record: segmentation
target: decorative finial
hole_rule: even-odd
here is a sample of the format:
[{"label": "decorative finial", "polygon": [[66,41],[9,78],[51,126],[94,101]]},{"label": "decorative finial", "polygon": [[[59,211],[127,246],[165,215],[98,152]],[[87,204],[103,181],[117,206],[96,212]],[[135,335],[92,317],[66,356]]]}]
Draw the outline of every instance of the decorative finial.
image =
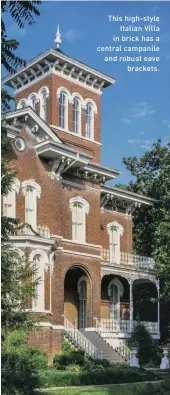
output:
[{"label": "decorative finial", "polygon": [[54,41],[56,45],[57,48],[59,48],[61,43],[62,43],[61,39],[61,35],[59,31],[59,25],[58,23],[57,30],[56,37]]}]

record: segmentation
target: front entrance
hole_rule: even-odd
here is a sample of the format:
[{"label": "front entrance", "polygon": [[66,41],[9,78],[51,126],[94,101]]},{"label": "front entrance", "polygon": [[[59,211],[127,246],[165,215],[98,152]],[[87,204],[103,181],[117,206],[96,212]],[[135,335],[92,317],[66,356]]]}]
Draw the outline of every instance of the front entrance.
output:
[{"label": "front entrance", "polygon": [[75,325],[75,327],[81,330],[87,326],[87,286],[88,278],[86,274],[83,269],[76,267],[72,267],[74,268],[69,269],[67,273],[65,278],[64,289],[64,315],[71,323]]}]

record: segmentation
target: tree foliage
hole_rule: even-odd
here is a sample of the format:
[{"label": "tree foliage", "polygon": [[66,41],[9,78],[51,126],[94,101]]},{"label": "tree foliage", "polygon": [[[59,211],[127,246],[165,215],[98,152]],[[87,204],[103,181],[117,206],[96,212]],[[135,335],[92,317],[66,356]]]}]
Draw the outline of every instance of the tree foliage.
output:
[{"label": "tree foliage", "polygon": [[22,29],[26,23],[30,25],[34,23],[34,16],[39,16],[39,11],[37,6],[41,4],[41,1],[1,1],[1,12],[2,16],[1,23],[1,63],[6,69],[9,73],[15,73],[16,69],[20,66],[25,66],[25,61],[14,53],[19,48],[19,42],[14,39],[10,39],[7,37],[6,28],[3,17],[3,14],[6,12],[10,14],[13,19],[18,25]]}]

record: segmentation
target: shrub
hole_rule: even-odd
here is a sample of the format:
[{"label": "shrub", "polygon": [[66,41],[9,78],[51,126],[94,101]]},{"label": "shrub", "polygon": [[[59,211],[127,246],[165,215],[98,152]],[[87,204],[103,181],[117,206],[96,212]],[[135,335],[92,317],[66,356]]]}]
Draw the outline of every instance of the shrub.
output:
[{"label": "shrub", "polygon": [[68,365],[65,370],[67,371],[74,372],[80,372],[81,371],[81,367],[78,365]]},{"label": "shrub", "polygon": [[67,353],[69,353],[73,351],[73,348],[69,342],[65,340],[65,339],[63,336],[62,343],[62,352]]},{"label": "shrub", "polygon": [[46,369],[48,368],[48,357],[46,353],[41,351],[37,349],[30,349],[29,351],[30,357],[32,360],[33,365],[34,365],[37,370]]},{"label": "shrub", "polygon": [[53,364],[57,369],[61,370],[65,370],[68,365],[77,365],[84,366],[84,352],[82,351],[77,351],[73,350],[69,353],[64,353],[57,355],[53,358]]},{"label": "shrub", "polygon": [[26,333],[23,331],[16,330],[8,333],[5,340],[2,344],[2,352],[1,363],[2,368],[1,375],[2,391],[3,395],[29,395],[33,392],[35,388],[39,387],[39,378],[36,365],[33,360],[30,349],[26,345]]},{"label": "shrub", "polygon": [[144,325],[139,322],[138,323],[134,325],[131,335],[131,336],[128,342],[129,346],[132,347],[132,344],[136,343],[135,344],[137,348],[138,356],[140,365],[145,365],[152,360],[152,353],[153,347],[152,342],[152,338],[149,332]]},{"label": "shrub", "polygon": [[170,393],[170,380],[165,381],[160,384],[155,385],[149,384],[148,385],[145,389],[141,390],[136,394],[139,395],[169,395]]},{"label": "shrub", "polygon": [[132,368],[127,365],[116,365],[108,368],[103,371],[85,371],[75,372],[65,371],[63,372],[50,369],[39,372],[40,386],[45,388],[55,386],[75,386],[103,384],[126,383],[134,382],[151,381],[157,379],[157,377],[154,373],[143,370],[145,369]]}]

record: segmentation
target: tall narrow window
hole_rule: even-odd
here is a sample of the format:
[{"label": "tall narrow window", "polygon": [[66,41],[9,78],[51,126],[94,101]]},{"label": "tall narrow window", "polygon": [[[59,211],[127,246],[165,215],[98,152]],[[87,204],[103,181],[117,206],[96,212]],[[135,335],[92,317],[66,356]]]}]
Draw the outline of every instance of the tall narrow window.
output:
[{"label": "tall narrow window", "polygon": [[11,185],[11,190],[9,191],[7,195],[3,196],[3,215],[12,218],[16,218],[16,192],[18,195],[20,187],[20,183],[18,179],[15,179],[12,186]]},{"label": "tall narrow window", "polygon": [[40,103],[40,116],[46,123],[47,121],[47,103],[48,93],[47,88],[43,88],[39,91]]},{"label": "tall narrow window", "polygon": [[23,108],[27,106],[27,103],[25,99],[21,99],[23,100],[20,100],[17,106],[17,108]]},{"label": "tall narrow window", "polygon": [[86,137],[90,139],[93,139],[93,135],[94,121],[93,107],[91,103],[87,103],[86,112]]},{"label": "tall narrow window", "polygon": [[59,99],[59,126],[64,129],[66,129],[67,123],[67,94],[65,92],[61,91]]},{"label": "tall narrow window", "polygon": [[79,329],[84,329],[86,326],[86,312],[87,294],[87,285],[86,281],[83,276],[80,280],[78,284],[79,300]]},{"label": "tall narrow window", "polygon": [[29,181],[24,181],[22,184],[23,193],[25,197],[25,220],[26,224],[29,224],[35,230],[36,230],[37,224],[37,198],[40,198],[41,191],[41,187],[35,182],[32,180],[27,180]]},{"label": "tall narrow window", "polygon": [[32,307],[33,311],[42,312],[44,311],[45,307],[45,292],[44,288],[45,270],[47,270],[48,266],[48,257],[44,251],[40,250],[36,250],[31,254],[30,259],[30,261],[33,261],[33,268],[34,272],[33,277],[33,281],[35,284],[35,291],[34,296],[32,300]]},{"label": "tall narrow window", "polygon": [[109,235],[110,256],[110,263],[115,263],[120,264],[120,236],[124,235],[123,234],[123,228],[118,222],[114,222],[110,224],[108,224],[107,228]]},{"label": "tall narrow window", "polygon": [[80,122],[80,102],[79,98],[75,97],[73,101],[73,133],[78,134],[80,134],[80,125],[81,127]]},{"label": "tall narrow window", "polygon": [[70,208],[72,212],[72,238],[73,240],[78,242],[82,242],[82,243],[86,241],[86,216],[89,212],[89,205],[87,201],[85,201],[82,197],[78,197],[76,198],[72,198],[70,201]]},{"label": "tall narrow window", "polygon": [[117,321],[117,322],[120,321],[120,299],[123,295],[124,289],[122,283],[116,278],[109,283],[108,290],[108,294],[110,298],[110,319]]}]

